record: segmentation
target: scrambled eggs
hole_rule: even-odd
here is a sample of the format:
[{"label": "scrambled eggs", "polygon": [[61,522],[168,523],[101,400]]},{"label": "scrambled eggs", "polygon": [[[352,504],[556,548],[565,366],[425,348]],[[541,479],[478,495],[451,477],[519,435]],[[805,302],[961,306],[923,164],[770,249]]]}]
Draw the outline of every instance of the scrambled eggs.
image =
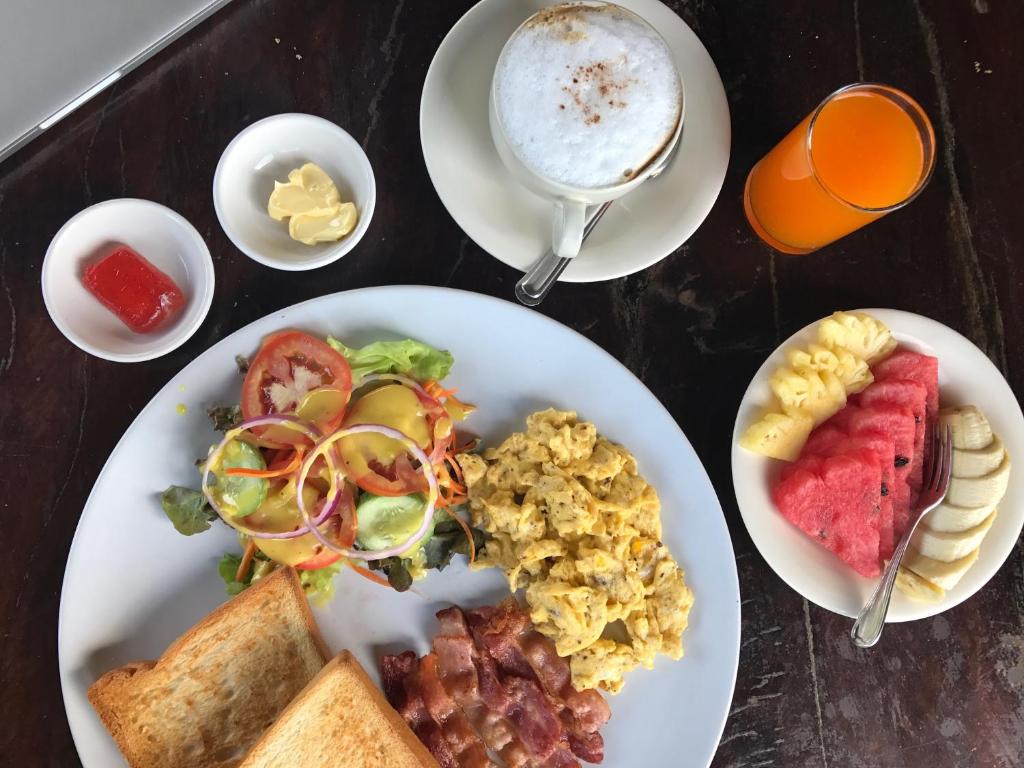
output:
[{"label": "scrambled eggs", "polygon": [[523,587],[535,628],[554,640],[558,654],[569,658],[575,688],[600,688],[616,694],[623,686],[623,673],[639,665],[651,669],[658,652],[677,660],[684,654],[681,639],[693,599],[682,572],[661,540],[660,504],[656,491],[638,473],[635,458],[624,448],[600,436],[594,424],[578,421],[575,412],[549,409],[528,416],[526,433],[516,433],[482,455],[465,454],[458,456],[466,481],[473,524],[492,535],[476,566],[503,568],[513,592]]}]

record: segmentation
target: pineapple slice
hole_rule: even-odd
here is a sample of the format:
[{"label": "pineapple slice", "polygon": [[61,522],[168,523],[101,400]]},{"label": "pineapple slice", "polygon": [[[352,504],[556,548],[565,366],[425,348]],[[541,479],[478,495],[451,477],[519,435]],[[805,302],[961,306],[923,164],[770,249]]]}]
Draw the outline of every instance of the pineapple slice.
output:
[{"label": "pineapple slice", "polygon": [[814,419],[809,415],[798,410],[791,413],[768,412],[761,419],[750,426],[739,439],[740,446],[753,452],[784,461],[793,461],[798,457],[814,425]]},{"label": "pineapple slice", "polygon": [[837,312],[820,322],[818,331],[819,341],[823,347],[845,349],[870,364],[881,360],[894,350],[898,344],[885,324],[864,313],[846,312]]},{"label": "pineapple slice", "polygon": [[749,427],[740,440],[740,445],[747,449],[770,457],[791,461],[797,458],[811,430],[845,407],[848,395],[860,392],[875,380],[869,365],[889,355],[898,344],[885,324],[864,313],[852,312],[837,312],[820,322],[818,329],[818,343],[809,344],[806,348],[791,348],[786,351],[787,366],[778,368],[771,377],[769,384],[778,401],[775,408]]},{"label": "pineapple slice", "polygon": [[867,361],[840,347],[830,348],[813,343],[804,348],[790,348],[787,352],[787,359],[791,368],[800,373],[807,371],[829,372],[835,375],[844,386],[848,394],[860,392],[874,381]]},{"label": "pineapple slice", "polygon": [[846,389],[836,375],[828,371],[817,371],[806,369],[798,371],[783,366],[772,375],[769,385],[781,404],[784,413],[789,415],[800,412],[811,417],[815,426],[825,421],[846,405]]}]

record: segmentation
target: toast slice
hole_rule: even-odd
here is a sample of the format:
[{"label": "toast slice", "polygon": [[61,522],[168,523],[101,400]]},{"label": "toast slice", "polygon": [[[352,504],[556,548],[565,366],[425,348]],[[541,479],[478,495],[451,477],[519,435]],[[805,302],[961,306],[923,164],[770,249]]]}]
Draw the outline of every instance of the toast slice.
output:
[{"label": "toast slice", "polygon": [[157,661],[134,662],[106,673],[90,687],[87,696],[132,768],[233,768],[291,700],[321,670],[330,655],[320,635],[294,569],[282,567],[221,606],[173,643]]},{"label": "toast slice", "polygon": [[422,768],[437,768],[437,763],[399,714],[393,709],[356,659],[347,651],[343,651],[327,664],[320,673],[293,701],[248,753],[240,768]]}]

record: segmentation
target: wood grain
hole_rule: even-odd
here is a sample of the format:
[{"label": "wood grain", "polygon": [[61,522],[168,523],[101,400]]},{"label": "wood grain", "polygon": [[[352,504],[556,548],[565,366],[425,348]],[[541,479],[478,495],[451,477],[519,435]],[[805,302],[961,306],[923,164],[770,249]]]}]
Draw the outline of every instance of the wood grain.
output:
[{"label": "wood grain", "polygon": [[[671,257],[639,274],[609,283],[558,286],[541,311],[587,335],[629,366],[663,401],[694,443],[720,494],[735,544],[743,594],[743,649],[732,711],[715,767],[1024,766],[1024,553],[1021,546],[992,582],[973,599],[940,617],[888,629],[881,648],[863,653],[847,642],[847,621],[809,605],[771,573],[752,545],[737,513],[729,471],[729,438],[737,404],[751,374],[781,338],[838,307],[889,306],[927,314],[965,334],[988,354],[1020,394],[1024,381],[1024,225],[1019,196],[1024,109],[1020,79],[1024,4],[986,0],[814,1],[719,3],[678,0],[669,4],[700,35],[720,69],[732,109],[734,150],[723,193],[703,227]],[[131,420],[169,377],[216,340],[271,311],[327,292],[394,282],[455,286],[509,298],[518,275],[486,255],[458,229],[437,198],[423,166],[417,127],[420,89],[433,52],[472,0],[238,0],[0,166],[0,513],[0,687],[0,763],[67,767],[79,764],[64,716],[56,665],[57,612],[65,559],[84,500],[105,459]],[[930,185],[913,205],[818,253],[797,259],[771,253],[747,229],[739,201],[747,169],[829,91],[858,78],[892,83],[914,94],[932,117],[940,138],[939,164]],[[51,237],[68,217],[91,203],[119,196],[147,197],[175,208],[196,225],[211,247],[218,277],[214,308],[196,336],[175,353],[149,363],[123,366],[88,357],[71,346],[48,320],[39,291],[40,262]],[[282,110],[311,112],[336,121],[364,143],[378,178],[378,209],[364,241],[344,260],[312,273],[281,275],[254,264],[232,247],[215,220],[210,190],[217,157],[240,128]]]}]

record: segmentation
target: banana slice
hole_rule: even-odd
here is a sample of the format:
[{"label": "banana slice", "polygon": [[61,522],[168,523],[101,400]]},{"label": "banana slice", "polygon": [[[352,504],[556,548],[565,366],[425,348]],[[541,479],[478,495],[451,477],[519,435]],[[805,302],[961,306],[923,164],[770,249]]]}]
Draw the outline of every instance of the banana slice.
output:
[{"label": "banana slice", "polygon": [[982,477],[998,469],[1002,463],[1005,449],[1001,440],[997,435],[993,435],[991,441],[987,447],[973,450],[959,449],[953,449],[953,457],[952,476],[959,478],[977,478]]},{"label": "banana slice", "polygon": [[939,412],[939,424],[951,426],[953,434],[953,447],[962,450],[976,450],[986,448],[990,445],[993,439],[993,433],[988,421],[984,415],[976,406],[969,405],[944,409]]},{"label": "banana slice", "polygon": [[945,590],[952,589],[977,559],[979,550],[975,549],[962,558],[949,562],[943,562],[923,555],[913,548],[909,547],[902,561],[902,566],[912,571],[918,576]]},{"label": "banana slice", "polygon": [[995,510],[977,526],[958,532],[948,532],[936,531],[924,524],[918,527],[912,539],[913,545],[922,555],[943,562],[952,562],[966,556],[981,545],[982,541],[995,520],[997,512]]},{"label": "banana slice", "polygon": [[898,570],[895,585],[904,594],[912,599],[924,602],[937,602],[945,596],[945,590],[901,566]]},{"label": "banana slice", "polygon": [[956,533],[966,531],[979,525],[994,512],[998,502],[980,507],[974,508],[959,507],[945,501],[927,515],[923,522],[931,531]]},{"label": "banana slice", "polygon": [[995,471],[981,477],[973,478],[952,477],[945,501],[950,504],[965,507],[980,507],[998,503],[1006,492],[1011,466],[1009,455],[1004,452],[1003,461]]}]

